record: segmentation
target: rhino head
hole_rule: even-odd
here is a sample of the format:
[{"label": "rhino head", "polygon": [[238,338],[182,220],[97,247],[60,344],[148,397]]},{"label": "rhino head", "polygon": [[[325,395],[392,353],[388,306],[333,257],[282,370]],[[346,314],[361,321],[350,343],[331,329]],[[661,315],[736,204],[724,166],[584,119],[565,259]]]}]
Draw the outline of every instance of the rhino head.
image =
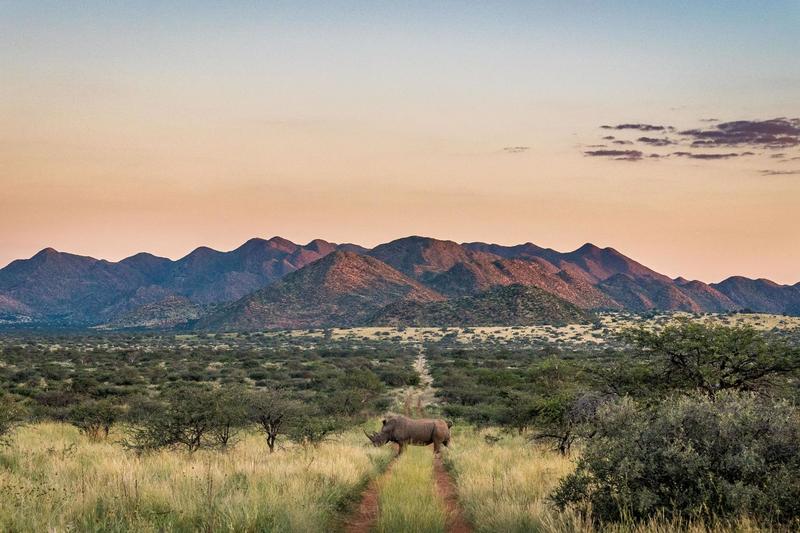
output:
[{"label": "rhino head", "polygon": [[372,443],[376,448],[385,444],[391,439],[392,431],[391,427],[387,428],[387,421],[383,419],[382,424],[382,430],[379,432],[374,432],[370,435],[365,430],[364,432],[367,437]]}]

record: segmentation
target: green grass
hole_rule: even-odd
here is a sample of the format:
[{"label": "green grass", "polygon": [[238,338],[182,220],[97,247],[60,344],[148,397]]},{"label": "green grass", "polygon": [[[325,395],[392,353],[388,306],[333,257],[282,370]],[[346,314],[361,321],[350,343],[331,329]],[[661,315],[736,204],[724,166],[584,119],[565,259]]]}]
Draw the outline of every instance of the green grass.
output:
[{"label": "green grass", "polygon": [[390,474],[379,482],[379,516],[376,530],[381,533],[412,532],[423,533],[438,533],[445,531],[446,512],[442,502],[437,496],[433,478],[432,451],[430,447],[411,447],[395,462]]}]

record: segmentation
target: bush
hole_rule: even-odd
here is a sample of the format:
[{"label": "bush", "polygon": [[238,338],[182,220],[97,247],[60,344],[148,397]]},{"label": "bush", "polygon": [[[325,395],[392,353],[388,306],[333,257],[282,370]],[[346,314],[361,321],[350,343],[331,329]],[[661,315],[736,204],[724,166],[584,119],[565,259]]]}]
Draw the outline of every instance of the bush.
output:
[{"label": "bush", "polygon": [[672,517],[730,519],[746,515],[761,521],[800,525],[800,418],[796,409],[786,403],[772,403],[747,394],[727,392],[717,394],[715,402],[708,398],[681,398],[646,411],[629,400],[602,407],[598,415],[597,435],[588,442],[575,472],[564,478],[552,497],[559,508],[573,506],[584,513],[590,510],[595,520],[605,522],[645,519],[660,514]]},{"label": "bush", "polygon": [[74,407],[71,411],[69,417],[70,423],[77,427],[81,432],[93,439],[98,439],[101,437],[107,437],[110,429],[120,416],[121,412],[120,407],[113,405],[109,400],[87,400]]},{"label": "bush", "polygon": [[0,445],[5,443],[13,430],[22,420],[22,408],[9,396],[0,392]]},{"label": "bush", "polygon": [[217,446],[226,447],[234,438],[237,432],[246,422],[245,405],[241,398],[241,392],[222,389],[216,389],[196,384],[183,384],[163,393],[160,402],[155,403],[149,402],[146,409],[135,407],[131,410],[138,415],[125,444],[129,447],[140,451],[171,447],[183,447],[192,453],[202,447]]}]

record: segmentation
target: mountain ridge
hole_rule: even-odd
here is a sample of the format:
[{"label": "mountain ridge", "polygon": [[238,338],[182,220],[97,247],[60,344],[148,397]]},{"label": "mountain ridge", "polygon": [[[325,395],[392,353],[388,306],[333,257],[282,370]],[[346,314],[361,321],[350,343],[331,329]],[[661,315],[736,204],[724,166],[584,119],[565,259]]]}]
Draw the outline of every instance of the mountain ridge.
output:
[{"label": "mountain ridge", "polygon": [[16,259],[0,270],[0,316],[4,324],[35,323],[84,327],[118,322],[131,323],[131,317],[147,317],[150,324],[162,316],[172,324],[179,323],[181,309],[190,316],[197,311],[234,303],[335,252],[345,252],[370,257],[429,290],[449,299],[473,296],[501,286],[520,285],[537,287],[583,309],[598,310],[720,312],[747,310],[775,313],[800,314],[800,284],[782,285],[769,280],[732,276],[716,284],[680,278],[671,279],[609,247],[601,248],[590,243],[566,253],[528,243],[510,246],[478,242],[461,243],[416,235],[400,238],[368,249],[352,243],[336,244],[317,238],[302,246],[282,237],[251,238],[230,252],[201,246],[175,261],[142,251],[116,262],[44,248],[28,259]]}]

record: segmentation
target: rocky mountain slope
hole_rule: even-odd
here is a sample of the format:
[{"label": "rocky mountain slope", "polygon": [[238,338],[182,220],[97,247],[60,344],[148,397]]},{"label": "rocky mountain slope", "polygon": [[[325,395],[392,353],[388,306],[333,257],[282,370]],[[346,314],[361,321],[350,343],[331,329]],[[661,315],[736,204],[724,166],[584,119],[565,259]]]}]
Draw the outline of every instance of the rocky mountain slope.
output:
[{"label": "rocky mountain slope", "polygon": [[[267,287],[284,292],[280,299],[273,294],[270,309],[292,301],[291,291],[312,296],[323,290],[321,278],[311,275],[288,278],[332,254],[346,251],[349,262],[354,263],[353,255],[367,257],[372,269],[353,270],[353,277],[364,276],[364,282],[385,276],[384,285],[413,283],[417,294],[453,299],[477,295],[497,287],[516,285],[538,288],[580,308],[590,310],[722,312],[743,309],[775,313],[800,314],[800,285],[779,285],[768,280],[733,277],[716,284],[669,278],[614,250],[587,244],[566,254],[530,243],[513,246],[474,242],[464,244],[414,235],[368,249],[352,244],[336,244],[317,239],[303,246],[279,237],[264,239],[255,238],[226,253],[202,246],[177,261],[142,252],[117,263],[45,249],[28,259],[16,260],[0,270],[0,324],[31,324],[77,327],[114,324],[129,327],[168,327],[202,318],[201,324],[212,324],[207,311],[255,301],[255,293],[263,294]],[[347,316],[343,301],[329,309],[331,319],[309,318],[308,323],[341,320],[350,325],[363,318],[363,313],[391,303],[392,293],[358,295],[352,316]],[[282,322],[275,310],[274,323],[301,323],[295,318]],[[281,280],[293,281],[291,285],[276,285]]]},{"label": "rocky mountain slope", "polygon": [[385,306],[398,301],[429,302],[444,300],[442,296],[377,259],[352,252],[337,251],[319,260],[273,284],[220,309],[199,321],[196,328],[220,330],[249,330],[269,328],[299,328],[361,325],[370,316]]}]

